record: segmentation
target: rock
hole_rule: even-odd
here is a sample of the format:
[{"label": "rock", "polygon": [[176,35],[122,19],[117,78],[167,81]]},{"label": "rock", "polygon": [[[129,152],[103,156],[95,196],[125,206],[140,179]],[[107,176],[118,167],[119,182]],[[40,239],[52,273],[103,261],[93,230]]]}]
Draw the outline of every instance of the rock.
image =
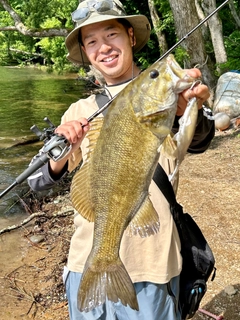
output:
[{"label": "rock", "polygon": [[36,244],[44,241],[45,237],[44,235],[32,235],[29,239],[30,241]]},{"label": "rock", "polygon": [[235,286],[229,285],[227,286],[226,286],[224,290],[226,294],[229,294],[227,295],[232,296],[236,294],[237,292],[237,290],[233,287]]},{"label": "rock", "polygon": [[233,122],[234,128],[237,129],[240,127],[240,117],[236,118],[232,120]]},{"label": "rock", "polygon": [[215,97],[213,107],[213,113],[216,114],[222,112],[226,113],[231,119],[240,115],[240,74],[235,72],[227,72],[220,76],[218,80],[217,87],[215,93]]},{"label": "rock", "polygon": [[221,112],[214,115],[215,127],[215,128],[222,131],[227,129],[228,128],[229,128],[231,121],[230,117],[225,113],[223,112]]}]

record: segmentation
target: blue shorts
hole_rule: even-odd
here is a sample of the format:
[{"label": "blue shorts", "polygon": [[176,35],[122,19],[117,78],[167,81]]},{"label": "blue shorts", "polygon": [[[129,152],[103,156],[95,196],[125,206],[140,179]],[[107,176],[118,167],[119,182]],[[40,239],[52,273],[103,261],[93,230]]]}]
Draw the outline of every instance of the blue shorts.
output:
[{"label": "blue shorts", "polygon": [[181,316],[177,306],[178,305],[179,287],[179,276],[174,278],[167,284],[156,284],[148,282],[143,282],[135,283],[134,285],[136,292],[140,311],[134,310],[127,306],[122,305],[121,302],[114,303],[108,300],[101,306],[96,307],[95,309],[87,313],[85,312],[80,312],[77,307],[77,294],[82,274],[74,272],[69,272],[67,276],[65,284],[68,301],[70,320],[181,320]]}]

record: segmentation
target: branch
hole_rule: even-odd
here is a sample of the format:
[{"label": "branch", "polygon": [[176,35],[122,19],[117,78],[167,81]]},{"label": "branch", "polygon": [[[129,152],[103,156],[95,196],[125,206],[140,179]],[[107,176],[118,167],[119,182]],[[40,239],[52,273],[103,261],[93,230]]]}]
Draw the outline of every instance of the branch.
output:
[{"label": "branch", "polygon": [[15,27],[11,26],[7,27],[2,27],[1,26],[0,31],[18,31],[24,35],[26,36],[42,38],[44,37],[48,37],[59,36],[66,37],[70,30],[64,29],[43,29],[39,30],[35,29],[30,29],[25,26],[22,22],[20,17],[12,8],[9,4],[7,0],[0,0],[0,2],[5,10],[9,13],[15,24]]},{"label": "branch", "polygon": [[[13,52],[29,55],[41,57],[45,57],[42,54],[34,53],[29,52],[21,50],[10,48],[9,50]],[[37,137],[36,139],[32,139],[25,141],[17,143],[12,146],[11,147],[11,148],[14,147],[21,145],[24,145],[36,142],[40,141],[39,140]],[[9,146],[8,150],[10,148]]]},{"label": "branch", "polygon": [[0,235],[10,231],[15,230],[22,227],[23,226],[28,223],[32,220],[37,217],[44,217],[42,216],[49,218],[49,219],[57,217],[64,217],[72,215],[74,213],[73,209],[70,209],[62,212],[58,212],[50,216],[48,215],[44,212],[37,212],[32,214],[27,218],[23,220],[20,224],[7,227],[1,230],[0,231]]},{"label": "branch", "polygon": [[4,27],[0,27],[0,31],[18,31],[18,29],[14,26],[8,26]]}]

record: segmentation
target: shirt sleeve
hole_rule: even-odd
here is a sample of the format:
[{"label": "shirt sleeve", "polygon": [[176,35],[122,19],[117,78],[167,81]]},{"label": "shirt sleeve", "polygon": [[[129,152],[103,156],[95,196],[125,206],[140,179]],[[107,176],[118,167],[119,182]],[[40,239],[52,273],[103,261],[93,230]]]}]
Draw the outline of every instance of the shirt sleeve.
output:
[{"label": "shirt sleeve", "polygon": [[[33,174],[28,178],[28,183],[31,189],[35,191],[40,191],[50,189],[55,185],[60,182],[60,180],[70,172],[71,172],[79,165],[82,160],[82,147],[72,153],[64,167],[61,173],[56,177],[51,176],[50,168],[49,166],[49,162],[45,164]],[[87,118],[91,114],[95,112],[98,108],[98,107],[95,101],[95,94],[86,99],[82,99],[70,105],[70,106],[63,115],[61,119],[61,124],[76,119],[78,119],[80,115]],[[42,152],[42,148],[37,155],[31,161],[30,165],[34,163],[41,155],[43,151]],[[84,142],[81,144],[83,145],[86,143]]]},{"label": "shirt sleeve", "polygon": [[[189,153],[201,153],[205,151],[209,146],[215,134],[215,129],[214,120],[211,109],[205,106],[203,106],[203,108],[198,110],[198,115],[196,128],[194,136],[188,150]],[[182,117],[176,116],[175,119],[173,126],[172,131],[174,134],[178,132],[179,126],[179,119]]]},{"label": "shirt sleeve", "polygon": [[[60,181],[68,172],[67,167],[68,169],[68,163],[66,163],[61,173],[61,174],[54,178],[51,175],[49,169],[49,162],[47,162],[30,176],[29,176],[27,180],[28,184],[33,191],[41,191],[50,189]],[[30,166],[36,161],[38,160],[42,153],[42,148],[37,155],[32,159],[29,165]]]}]

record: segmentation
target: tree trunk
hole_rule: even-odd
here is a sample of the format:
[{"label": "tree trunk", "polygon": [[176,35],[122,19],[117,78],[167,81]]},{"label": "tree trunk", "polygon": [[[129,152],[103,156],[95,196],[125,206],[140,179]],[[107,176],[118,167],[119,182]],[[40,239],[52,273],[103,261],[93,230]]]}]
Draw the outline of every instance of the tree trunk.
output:
[{"label": "tree trunk", "polygon": [[229,7],[232,15],[236,23],[238,29],[240,29],[240,17],[239,17],[235,7],[234,4],[233,0],[230,0],[229,3]]},{"label": "tree trunk", "polygon": [[[218,15],[218,13],[216,13],[208,20],[208,24],[210,31],[211,37],[215,55],[216,61],[217,64],[224,63],[227,61],[227,56],[226,51],[224,45],[222,29],[222,23]],[[216,9],[216,0],[202,0],[201,3],[204,12],[206,16],[208,15]]]},{"label": "tree trunk", "polygon": [[[212,62],[208,58],[205,49],[202,33],[199,27],[195,32],[190,35],[182,44],[190,58],[189,61],[185,61],[185,68],[191,68],[197,66],[201,70],[202,74],[203,82],[209,86],[210,90],[214,88],[216,83],[216,79],[214,77],[214,71],[211,72],[210,67],[212,66]],[[198,16],[195,4],[195,0],[169,0],[170,5],[173,13],[176,32],[179,39],[181,39],[189,33],[199,22]],[[210,105],[212,104],[213,94],[213,89],[212,91],[211,98],[209,101]]]},{"label": "tree trunk", "polygon": [[[204,13],[199,2],[199,0],[195,0],[196,11],[197,11],[198,16],[199,20],[203,20],[205,18]],[[205,22],[201,27],[202,32],[203,36],[203,38],[207,40],[210,36],[207,22]]]},{"label": "tree trunk", "polygon": [[167,51],[168,47],[166,39],[165,34],[160,31],[159,28],[161,22],[156,9],[154,2],[154,0],[148,0],[148,4],[152,22],[158,41],[160,49],[161,54],[165,53]]}]

